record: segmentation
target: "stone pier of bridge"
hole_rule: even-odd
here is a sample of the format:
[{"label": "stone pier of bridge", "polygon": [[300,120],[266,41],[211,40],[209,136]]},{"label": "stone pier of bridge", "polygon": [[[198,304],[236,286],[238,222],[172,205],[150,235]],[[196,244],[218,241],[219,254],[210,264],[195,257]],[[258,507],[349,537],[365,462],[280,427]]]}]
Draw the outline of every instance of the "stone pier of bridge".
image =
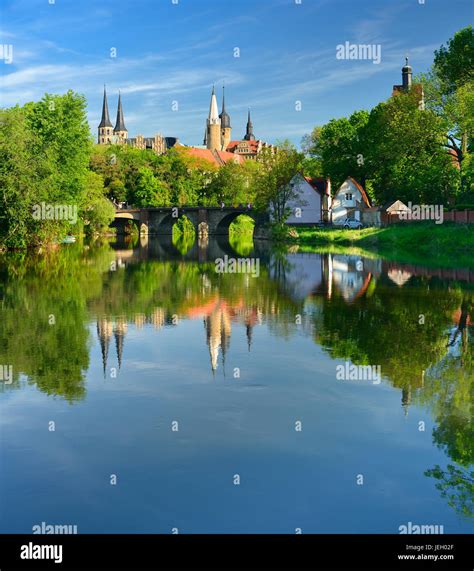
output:
[{"label": "stone pier of bridge", "polygon": [[268,222],[268,215],[257,212],[254,208],[213,208],[185,207],[181,208],[172,207],[167,208],[125,209],[116,210],[115,219],[113,225],[117,230],[118,234],[124,233],[127,224],[132,223],[137,226],[140,234],[161,236],[167,236],[172,235],[174,224],[184,216],[193,224],[196,234],[204,224],[209,236],[228,236],[230,224],[240,215],[247,215],[255,221],[254,237],[263,238],[266,231],[265,227]]}]

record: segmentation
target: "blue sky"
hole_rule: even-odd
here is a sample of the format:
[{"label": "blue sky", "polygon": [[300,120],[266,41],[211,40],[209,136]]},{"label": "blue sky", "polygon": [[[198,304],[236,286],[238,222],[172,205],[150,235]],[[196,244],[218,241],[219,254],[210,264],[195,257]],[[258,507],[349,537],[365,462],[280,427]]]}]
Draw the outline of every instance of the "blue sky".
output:
[{"label": "blue sky", "polygon": [[[315,126],[362,108],[369,109],[390,95],[393,84],[399,83],[405,53],[409,56],[415,73],[429,68],[435,50],[458,30],[472,22],[473,0],[399,0],[300,0],[225,0],[176,0],[129,0],[53,0],[6,0],[0,0],[1,26],[0,44],[13,45],[13,60],[10,64],[0,61],[0,106],[9,106],[40,99],[44,92],[59,93],[72,89],[87,96],[90,127],[95,136],[100,116],[103,83],[107,84],[111,117],[115,121],[118,89],[122,90],[126,124],[130,134],[177,136],[184,144],[201,145],[212,85],[219,89],[225,81],[227,107],[233,126],[233,140],[244,136],[247,110],[251,107],[256,137],[271,142],[288,137],[296,143]],[[336,46],[347,41],[356,44],[380,44],[382,57],[379,65],[367,60],[336,60]],[[234,57],[234,48],[240,48],[240,57]],[[173,102],[178,102],[178,111],[172,111]],[[116,57],[111,57],[111,49],[116,48]]]}]

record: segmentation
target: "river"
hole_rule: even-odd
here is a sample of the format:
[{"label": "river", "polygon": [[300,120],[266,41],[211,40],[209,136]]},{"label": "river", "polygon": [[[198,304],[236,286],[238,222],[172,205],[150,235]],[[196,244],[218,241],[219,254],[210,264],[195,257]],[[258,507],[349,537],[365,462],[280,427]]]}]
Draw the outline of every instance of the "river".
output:
[{"label": "river", "polygon": [[[238,252],[230,244],[213,240],[188,247],[152,238],[134,246],[126,243],[73,244],[43,256],[7,255],[0,260],[1,337],[0,378],[0,533],[30,533],[36,525],[72,525],[82,533],[397,533],[407,525],[442,526],[443,533],[473,533],[474,393],[474,272],[466,268],[440,269],[433,260],[418,266],[342,252],[334,253],[275,252],[265,243]],[[249,254],[254,264],[231,265]],[[216,259],[226,260],[223,273],[216,272]]]}]

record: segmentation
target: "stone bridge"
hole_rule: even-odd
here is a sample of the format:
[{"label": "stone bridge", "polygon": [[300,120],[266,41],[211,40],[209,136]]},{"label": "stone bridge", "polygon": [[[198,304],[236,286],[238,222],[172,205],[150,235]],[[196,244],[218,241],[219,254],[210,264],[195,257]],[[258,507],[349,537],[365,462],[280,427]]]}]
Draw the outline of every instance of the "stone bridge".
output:
[{"label": "stone bridge", "polygon": [[204,224],[208,234],[216,236],[228,236],[231,223],[240,215],[246,215],[252,218],[255,222],[254,236],[264,238],[264,226],[268,221],[268,215],[259,213],[254,208],[234,208],[172,207],[165,208],[123,209],[116,210],[113,226],[117,229],[118,234],[124,233],[128,221],[132,221],[138,228],[140,234],[151,235],[171,235],[174,225],[181,217],[185,216],[192,222],[197,234]]}]

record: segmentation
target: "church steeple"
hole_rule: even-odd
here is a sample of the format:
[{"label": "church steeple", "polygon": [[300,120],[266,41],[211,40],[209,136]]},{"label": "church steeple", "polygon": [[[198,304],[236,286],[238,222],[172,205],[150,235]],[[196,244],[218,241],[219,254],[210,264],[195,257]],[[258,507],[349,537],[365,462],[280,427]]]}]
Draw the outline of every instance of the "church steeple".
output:
[{"label": "church steeple", "polygon": [[98,127],[98,143],[103,144],[110,143],[111,139],[113,126],[110,120],[108,105],[106,90],[105,84],[104,87],[103,102],[101,122]]},{"label": "church steeple", "polygon": [[219,116],[217,100],[214,85],[213,87],[210,105],[209,115],[207,121],[205,141],[208,149],[213,150],[222,150],[221,131],[221,121]]},{"label": "church steeple", "polygon": [[250,109],[249,108],[248,115],[248,119],[246,133],[244,140],[249,141],[254,141],[256,140],[255,136],[253,132],[253,125],[251,119]]},{"label": "church steeple", "polygon": [[106,91],[106,87],[104,84],[103,104],[101,121],[99,125],[99,128],[109,127],[113,127],[113,126],[110,120],[109,113],[107,95]]},{"label": "church steeple", "polygon": [[218,110],[217,98],[215,92],[215,86],[213,86],[211,97],[210,109],[209,114],[208,120],[210,125],[216,124],[220,124],[220,120]]},{"label": "church steeple", "polygon": [[231,141],[231,133],[232,133],[230,117],[226,110],[225,103],[225,87],[223,87],[222,111],[219,117],[221,122],[221,128],[222,150],[225,151],[229,145]]},{"label": "church steeple", "polygon": [[227,128],[231,128],[231,123],[229,114],[226,112],[225,103],[225,87],[223,87],[223,88],[222,111],[219,117],[221,121],[221,126],[223,129]]},{"label": "church steeple", "polygon": [[121,99],[121,95],[119,91],[117,115],[116,124],[114,128],[114,134],[121,140],[125,140],[128,136],[128,132],[124,120],[124,116]]},{"label": "church steeple", "polygon": [[412,69],[408,62],[408,57],[405,57],[406,61],[405,65],[402,69],[402,83],[403,89],[407,91],[411,86],[412,84]]}]

